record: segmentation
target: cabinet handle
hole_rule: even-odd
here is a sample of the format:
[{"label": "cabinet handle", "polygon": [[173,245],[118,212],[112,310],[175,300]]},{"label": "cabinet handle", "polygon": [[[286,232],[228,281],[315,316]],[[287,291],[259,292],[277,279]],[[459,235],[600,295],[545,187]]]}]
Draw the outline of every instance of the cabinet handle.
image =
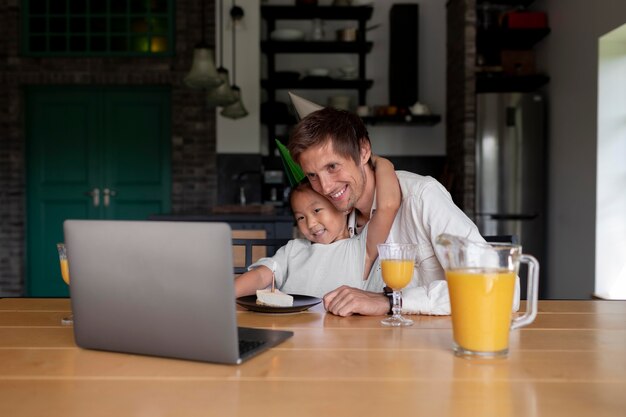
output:
[{"label": "cabinet handle", "polygon": [[84,194],[91,197],[92,199],[92,203],[94,207],[98,207],[100,204],[100,191],[98,187],[94,188],[90,191],[85,192]]},{"label": "cabinet handle", "polygon": [[110,198],[115,196],[116,195],[116,191],[114,190],[110,190],[109,188],[105,188],[103,191],[104,197],[104,202],[103,202],[105,207],[109,207],[110,203]]}]

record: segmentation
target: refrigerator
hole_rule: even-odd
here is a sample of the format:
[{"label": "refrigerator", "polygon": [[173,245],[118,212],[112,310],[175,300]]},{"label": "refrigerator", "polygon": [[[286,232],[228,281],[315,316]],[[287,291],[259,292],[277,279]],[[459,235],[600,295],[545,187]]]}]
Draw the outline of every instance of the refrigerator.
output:
[{"label": "refrigerator", "polygon": [[[544,97],[537,93],[487,93],[477,94],[476,182],[475,209],[477,225],[482,235],[516,235],[525,253],[535,256],[540,262],[542,272],[546,271],[545,265],[546,235],[546,192],[547,188],[546,173],[546,109]],[[540,298],[546,295],[546,281],[540,276]],[[525,297],[525,281],[522,281],[522,297]],[[526,271],[522,270],[519,275],[524,275]]]}]

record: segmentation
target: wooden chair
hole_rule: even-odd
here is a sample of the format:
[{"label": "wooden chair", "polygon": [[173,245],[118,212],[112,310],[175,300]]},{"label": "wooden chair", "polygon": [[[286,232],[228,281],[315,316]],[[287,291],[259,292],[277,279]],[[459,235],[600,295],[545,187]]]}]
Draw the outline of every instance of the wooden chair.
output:
[{"label": "wooden chair", "polygon": [[234,268],[234,273],[238,275],[247,272],[247,267],[257,260],[262,257],[271,256],[281,247],[287,244],[290,239],[266,239],[244,238],[233,238],[232,242],[234,251],[242,247],[244,252],[243,264],[239,256],[236,257]]}]

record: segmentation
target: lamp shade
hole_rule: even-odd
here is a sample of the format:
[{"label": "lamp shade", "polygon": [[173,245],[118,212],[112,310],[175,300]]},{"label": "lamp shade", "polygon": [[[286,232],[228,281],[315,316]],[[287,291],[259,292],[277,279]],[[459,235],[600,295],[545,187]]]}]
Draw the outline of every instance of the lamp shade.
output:
[{"label": "lamp shade", "polygon": [[203,45],[199,45],[194,50],[193,61],[191,69],[184,79],[184,83],[189,87],[198,89],[211,88],[217,87],[223,83],[223,79],[219,75],[216,69],[213,56],[213,50]]},{"label": "lamp shade", "polygon": [[242,118],[248,115],[248,113],[243,104],[241,97],[241,93],[239,87],[232,85],[231,89],[236,98],[236,102],[225,107],[223,109],[220,113],[224,117],[232,119],[237,119]]},{"label": "lamp shade", "polygon": [[217,70],[218,76],[222,79],[223,83],[216,88],[209,90],[207,94],[207,104],[211,107],[220,107],[227,106],[236,102],[237,100],[231,88],[229,80],[229,75],[228,70],[223,67],[219,67]]}]

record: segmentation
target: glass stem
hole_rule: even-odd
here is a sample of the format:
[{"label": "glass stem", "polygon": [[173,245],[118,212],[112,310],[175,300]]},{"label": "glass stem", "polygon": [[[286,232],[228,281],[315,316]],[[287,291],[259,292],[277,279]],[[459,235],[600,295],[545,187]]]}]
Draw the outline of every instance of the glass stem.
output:
[{"label": "glass stem", "polygon": [[401,314],[402,305],[401,296],[401,291],[394,290],[393,293],[393,302],[392,313],[394,317],[399,317]]}]

